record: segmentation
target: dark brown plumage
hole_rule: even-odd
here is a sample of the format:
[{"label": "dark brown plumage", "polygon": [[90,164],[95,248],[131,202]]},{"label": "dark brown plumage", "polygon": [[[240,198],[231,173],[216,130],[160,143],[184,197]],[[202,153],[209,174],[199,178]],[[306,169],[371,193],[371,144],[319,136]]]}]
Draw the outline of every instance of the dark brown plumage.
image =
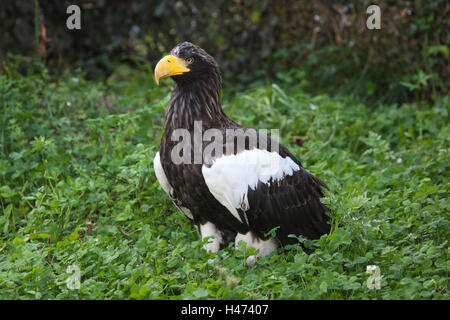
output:
[{"label": "dark brown plumage", "polygon": [[[214,230],[214,225],[217,230],[213,235],[218,241],[219,249],[227,246],[229,242],[235,241],[238,234],[251,235],[258,242],[267,239],[267,233],[275,227],[279,227],[276,231],[277,238],[281,244],[295,243],[296,239],[288,236],[293,234],[315,239],[330,231],[329,219],[326,213],[328,209],[320,201],[325,184],[302,167],[300,163],[284,146],[280,145],[277,157],[286,163],[282,178],[272,177],[266,182],[261,177],[254,189],[250,187],[244,192],[242,205],[235,205],[238,215],[233,214],[230,208],[232,201],[227,202],[219,197],[214,191],[220,192],[221,177],[212,175],[208,178],[204,175],[212,168],[218,172],[218,159],[213,152],[210,161],[203,159],[202,163],[194,164],[194,152],[191,153],[191,163],[175,164],[171,158],[172,150],[180,141],[172,141],[172,135],[175,129],[180,128],[186,129],[190,134],[191,150],[194,151],[195,141],[194,133],[195,121],[201,121],[201,133],[213,128],[218,130],[226,142],[227,129],[240,130],[245,142],[241,149],[233,147],[230,153],[223,144],[223,157],[228,157],[232,154],[241,155],[244,150],[255,153],[255,157],[269,157],[271,146],[277,142],[264,135],[258,136],[256,148],[251,148],[249,136],[245,136],[249,129],[241,126],[232,120],[223,112],[220,101],[221,77],[217,62],[202,49],[188,42],[184,42],[175,47],[171,52],[171,56],[190,64],[182,63],[190,71],[172,76],[176,84],[167,109],[164,132],[161,141],[159,154],[155,160],[155,171],[161,184],[175,203],[199,229],[202,236],[207,224]],[[211,141],[201,141],[197,145],[200,152],[204,151]],[[230,176],[239,176],[239,173],[230,171]],[[156,160],[160,161],[162,169],[156,166]],[[238,166],[234,169],[225,166],[226,170],[238,170]],[[247,176],[253,177],[251,172],[246,172]],[[241,185],[241,181],[233,181],[237,185]],[[224,181],[230,178],[223,175]],[[261,152],[256,149],[269,151]],[[249,157],[254,157],[250,152]]]}]

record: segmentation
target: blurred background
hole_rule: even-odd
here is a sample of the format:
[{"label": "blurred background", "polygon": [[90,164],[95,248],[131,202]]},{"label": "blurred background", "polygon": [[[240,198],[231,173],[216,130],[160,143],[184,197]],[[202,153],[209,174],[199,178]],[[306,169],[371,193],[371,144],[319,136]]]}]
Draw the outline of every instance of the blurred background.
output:
[{"label": "blurred background", "polygon": [[[259,1],[229,0],[209,1],[129,0],[70,0],[16,0],[3,2],[0,6],[0,60],[17,55],[29,57],[20,61],[23,73],[36,61],[44,62],[50,73],[61,73],[68,69],[80,68],[89,79],[110,79],[127,73],[129,68],[143,68],[150,71],[161,56],[181,41],[190,41],[201,46],[217,59],[224,76],[226,86],[231,80],[235,89],[260,81],[278,81],[298,84],[305,80],[305,89],[314,93],[321,92],[357,95],[370,104],[432,100],[448,91],[449,73],[449,2],[444,0],[420,1],[378,1],[381,11],[381,30],[368,30],[366,26],[367,8],[374,1],[334,1],[330,0],[310,1],[263,0]],[[66,26],[67,6],[77,4],[81,9],[81,30],[68,30]]]}]

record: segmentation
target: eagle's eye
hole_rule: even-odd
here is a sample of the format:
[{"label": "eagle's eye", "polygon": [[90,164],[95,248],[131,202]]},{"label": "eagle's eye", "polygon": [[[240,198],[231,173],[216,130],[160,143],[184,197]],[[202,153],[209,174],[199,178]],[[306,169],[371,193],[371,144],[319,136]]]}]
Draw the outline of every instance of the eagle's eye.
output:
[{"label": "eagle's eye", "polygon": [[194,62],[194,58],[190,57],[185,59],[186,63],[191,64]]}]

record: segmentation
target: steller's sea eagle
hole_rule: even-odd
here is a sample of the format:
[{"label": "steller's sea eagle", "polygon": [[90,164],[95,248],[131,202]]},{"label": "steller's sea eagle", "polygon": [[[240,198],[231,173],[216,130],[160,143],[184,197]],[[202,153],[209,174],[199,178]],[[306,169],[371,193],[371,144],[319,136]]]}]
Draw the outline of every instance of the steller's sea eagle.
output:
[{"label": "steller's sea eagle", "polygon": [[[205,50],[189,42],[183,42],[171,50],[170,54],[161,59],[155,67],[155,81],[171,76],[176,83],[166,111],[165,125],[159,149],[154,159],[154,170],[159,183],[175,204],[197,227],[202,238],[209,237],[203,248],[214,253],[227,246],[232,240],[236,244],[242,240],[249,246],[259,250],[257,256],[265,256],[281,245],[296,243],[297,239],[289,234],[315,239],[330,231],[329,218],[326,214],[328,208],[320,202],[325,184],[302,167],[300,163],[288,149],[266,134],[255,134],[255,130],[240,126],[223,112],[220,101],[221,77],[217,63]],[[252,256],[247,259],[247,264],[253,264],[257,259]],[[274,229],[276,236],[271,238]]]}]

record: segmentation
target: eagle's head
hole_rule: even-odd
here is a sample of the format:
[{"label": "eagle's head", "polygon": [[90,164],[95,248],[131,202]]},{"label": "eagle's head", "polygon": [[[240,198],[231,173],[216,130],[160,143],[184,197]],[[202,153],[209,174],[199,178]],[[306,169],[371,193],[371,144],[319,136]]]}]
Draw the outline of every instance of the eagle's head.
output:
[{"label": "eagle's head", "polygon": [[156,66],[154,71],[156,84],[159,84],[160,79],[168,77],[172,77],[179,84],[186,84],[198,82],[200,80],[212,81],[217,80],[220,84],[220,72],[216,61],[202,48],[189,42],[183,42],[174,47],[171,51],[170,54],[161,59]]}]

